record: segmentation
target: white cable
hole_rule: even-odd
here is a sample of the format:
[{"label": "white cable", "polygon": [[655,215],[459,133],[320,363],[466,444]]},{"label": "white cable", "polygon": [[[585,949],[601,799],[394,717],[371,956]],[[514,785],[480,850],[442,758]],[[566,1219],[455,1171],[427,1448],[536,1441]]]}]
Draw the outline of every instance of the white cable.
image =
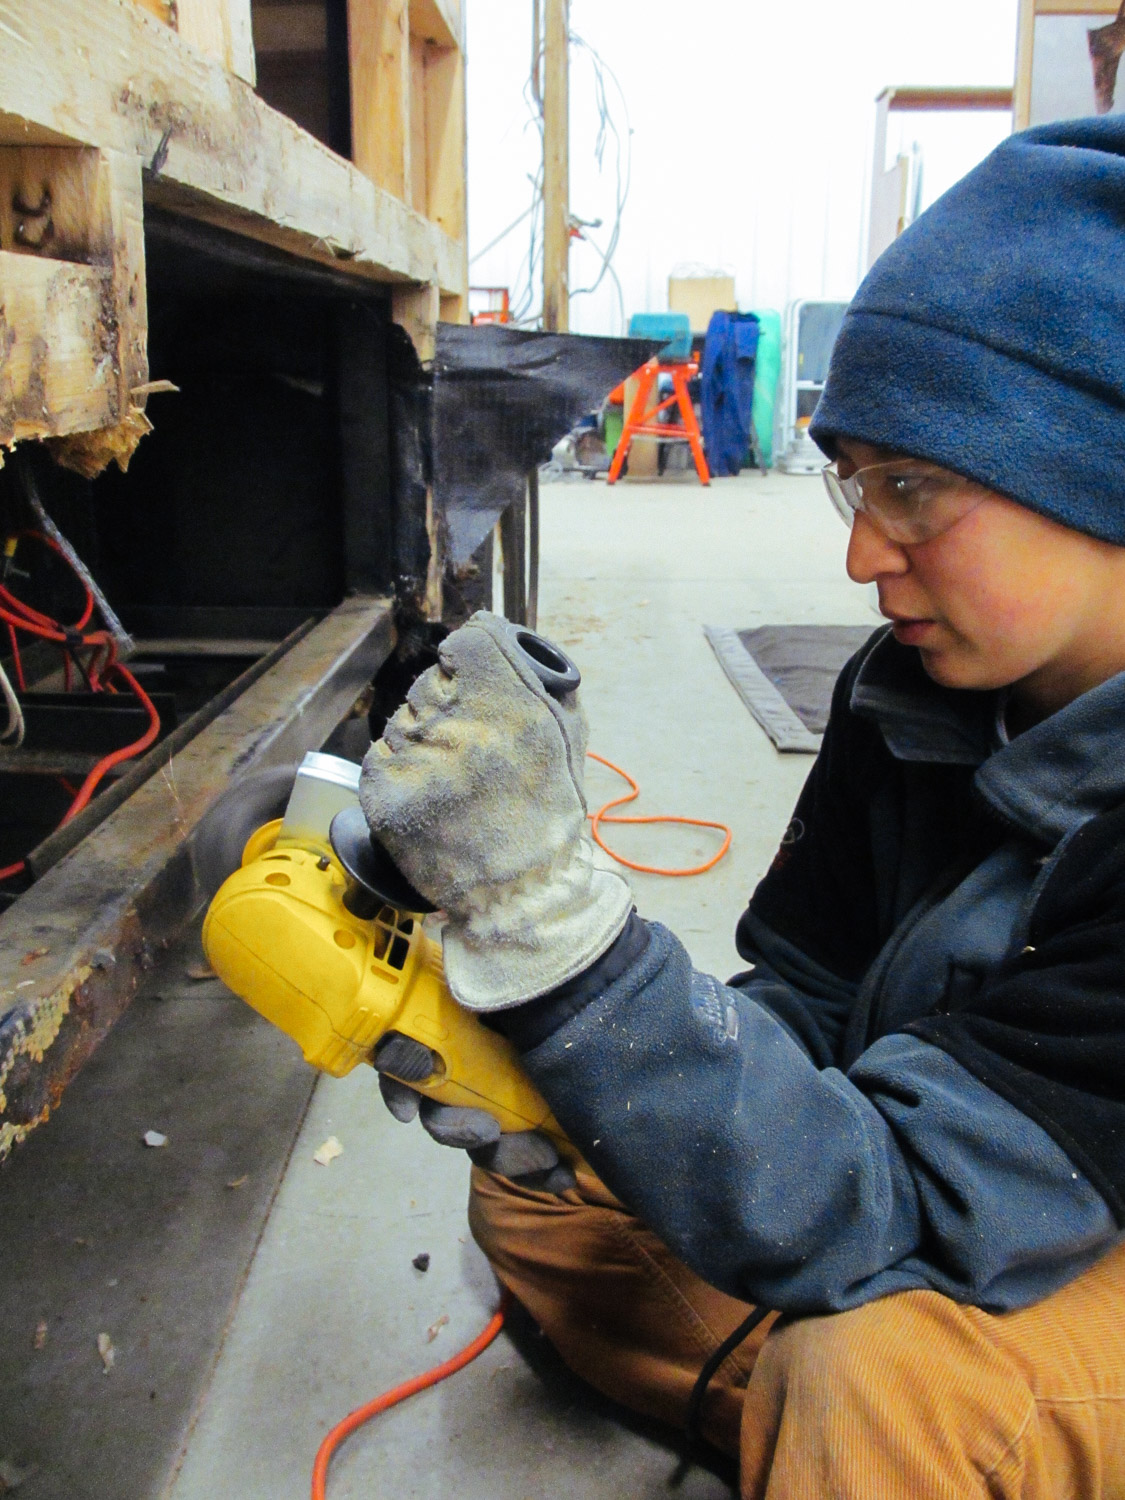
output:
[{"label": "white cable", "polygon": [[[0,741],[6,744],[10,743],[12,748],[17,748],[23,743],[25,735],[25,720],[19,700],[3,667],[0,664],[0,689],[7,709],[8,717],[7,727],[0,737]],[[14,733],[15,739],[10,738]]]},{"label": "white cable", "polygon": [[[612,264],[618,246],[624,212],[631,185],[631,127],[624,92],[616,75],[594,47],[578,34],[571,32],[569,42],[588,53],[593,67],[595,99],[599,120],[594,154],[601,171],[605,147],[610,131],[615,140],[615,167],[616,181],[614,222],[604,251],[587,235],[583,236],[601,260],[601,267],[591,285],[571,290],[570,298],[595,292],[608,273],[616,287],[622,328],[625,333],[625,316],[623,296],[618,278]],[[613,119],[606,82],[607,77],[612,83],[618,97],[623,118],[623,133]],[[624,146],[624,169],[622,160]]]},{"label": "white cable", "polygon": [[471,266],[485,255],[497,245],[526,219],[528,215],[534,212],[536,206],[534,201],[513,221],[483,248],[470,257],[468,264]]}]

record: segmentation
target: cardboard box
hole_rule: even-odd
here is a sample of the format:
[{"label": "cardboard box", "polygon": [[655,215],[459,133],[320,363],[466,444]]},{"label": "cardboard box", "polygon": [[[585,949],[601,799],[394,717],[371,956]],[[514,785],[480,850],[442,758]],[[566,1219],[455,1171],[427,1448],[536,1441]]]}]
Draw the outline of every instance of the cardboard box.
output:
[{"label": "cardboard box", "polygon": [[672,311],[687,313],[690,319],[692,334],[705,333],[712,314],[718,310],[737,311],[734,278],[729,276],[687,277],[670,276],[668,283],[668,309]]}]

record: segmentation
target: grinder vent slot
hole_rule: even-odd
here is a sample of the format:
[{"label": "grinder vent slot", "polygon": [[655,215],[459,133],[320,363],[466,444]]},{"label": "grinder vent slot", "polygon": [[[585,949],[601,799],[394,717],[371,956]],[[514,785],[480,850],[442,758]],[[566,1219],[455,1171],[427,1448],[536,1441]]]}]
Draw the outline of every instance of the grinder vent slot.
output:
[{"label": "grinder vent slot", "polygon": [[414,921],[411,917],[403,916],[390,906],[383,906],[373,922],[374,933],[372,949],[372,958],[399,972],[404,968],[409,952],[409,939],[414,929]]}]

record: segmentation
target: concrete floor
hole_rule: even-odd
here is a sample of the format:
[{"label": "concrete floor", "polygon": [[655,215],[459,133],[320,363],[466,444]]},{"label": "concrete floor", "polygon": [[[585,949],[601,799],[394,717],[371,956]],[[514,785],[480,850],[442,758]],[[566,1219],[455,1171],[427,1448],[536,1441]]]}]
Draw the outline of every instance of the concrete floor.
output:
[{"label": "concrete floor", "polygon": [[[314,1453],[330,1425],[375,1394],[449,1356],[482,1328],[497,1301],[496,1285],[465,1224],[467,1161],[385,1113],[369,1071],[318,1082],[301,1124],[309,1077],[288,1043],[214,984],[191,980],[187,947],[150,976],[162,1006],[136,1004],[47,1123],[0,1177],[0,1228],[20,1251],[10,1297],[0,1300],[0,1461],[27,1455],[39,1466],[18,1493],[30,1500],[296,1500],[307,1493]],[[809,765],[808,756],[779,756],[745,710],[710,651],[701,626],[804,622],[876,624],[868,599],[842,572],[846,538],[816,480],[752,474],[701,488],[686,474],[647,483],[557,483],[543,488],[540,628],[566,647],[583,667],[592,746],[640,779],[638,811],[692,814],[730,823],[734,847],[717,869],[693,880],[632,876],[640,912],[674,928],[700,967],[724,976],[741,966],[732,942],[734,921],[772,854]],[[675,1463],[674,1440],[613,1408],[571,1377],[524,1319],[458,1376],[366,1426],[339,1453],[328,1484],[331,1500],[457,1495],[460,1500],[540,1500],[566,1494],[601,1500],[663,1496]],[[714,849],[712,833],[662,827],[612,830],[621,851],[652,863],[693,863]],[[717,1500],[730,1492],[722,1473],[700,1468],[677,1491],[684,1500]],[[592,806],[620,792],[612,773],[591,764],[587,788]],[[114,1332],[118,1363],[103,1377],[93,1338],[104,1327]],[[168,1153],[138,1147],[139,1129],[153,1123],[170,1135]],[[315,1164],[312,1153],[333,1134],[345,1150],[329,1167]],[[143,1108],[136,1092],[162,1045],[164,1074],[152,1068]],[[45,1350],[31,1338],[39,1317],[52,1320]],[[410,1263],[423,1250],[432,1258],[424,1275]],[[91,1203],[100,1215],[90,1250]]]},{"label": "concrete floor", "polygon": [[[876,624],[867,597],[842,572],[846,533],[832,515],[818,480],[752,474],[700,488],[686,475],[645,484],[561,483],[543,487],[540,629],[570,650],[583,670],[592,748],[634,773],[642,787],[640,810],[718,818],[734,829],[732,852],[712,873],[691,879],[632,876],[640,911],[673,927],[699,966],[725,976],[740,966],[732,938],[734,921],[772,854],[810,763],[806,756],[779,757],[742,705],[710,652],[701,626],[797,622]],[[457,1153],[439,1150],[417,1129],[396,1125],[382,1109],[370,1077],[357,1072],[344,1081],[321,1080],[266,1228],[172,1499],[211,1500],[215,1494],[262,1500],[301,1496],[318,1442],[332,1422],[377,1392],[451,1354],[483,1325],[497,1298],[493,1277],[467,1232],[464,1207],[467,1167]],[[663,1436],[626,1423],[560,1371],[526,1330],[517,1347],[505,1334],[474,1366],[358,1433],[338,1455],[329,1481],[332,1500],[456,1494],[463,1500],[522,1500],[567,1494],[602,1500],[662,1495],[673,1467],[672,1448]],[[615,829],[620,848],[645,863],[694,863],[713,848],[711,834],[673,828]],[[707,1500],[730,1493],[719,1475],[696,1469],[678,1493],[686,1500]],[[610,772],[591,765],[588,787],[592,806],[619,792]],[[345,1151],[328,1169],[314,1164],[311,1153],[333,1133]],[[433,1257],[425,1276],[410,1265],[419,1250]],[[445,1314],[449,1320],[430,1344],[425,1331]]]}]

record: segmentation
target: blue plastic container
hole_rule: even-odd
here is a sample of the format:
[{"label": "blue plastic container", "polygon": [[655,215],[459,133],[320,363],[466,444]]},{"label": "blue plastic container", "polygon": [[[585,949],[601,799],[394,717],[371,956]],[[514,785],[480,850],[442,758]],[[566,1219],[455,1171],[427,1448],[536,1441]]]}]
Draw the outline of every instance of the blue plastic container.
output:
[{"label": "blue plastic container", "polygon": [[686,360],[691,355],[691,334],[690,319],[688,313],[671,312],[633,313],[629,325],[629,337],[668,340],[658,355],[661,360]]}]

